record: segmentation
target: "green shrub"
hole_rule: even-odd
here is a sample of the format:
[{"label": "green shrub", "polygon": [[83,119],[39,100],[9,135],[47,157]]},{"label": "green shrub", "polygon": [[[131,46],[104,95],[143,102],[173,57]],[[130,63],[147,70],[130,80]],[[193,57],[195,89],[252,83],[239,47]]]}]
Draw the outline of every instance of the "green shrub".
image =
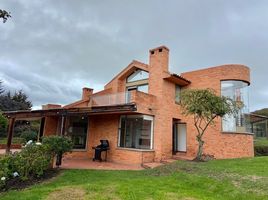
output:
[{"label": "green shrub", "polygon": [[[13,153],[0,158],[0,191],[4,187],[7,180],[15,177],[15,174],[23,181],[28,179],[32,177],[39,177],[43,175],[46,170],[50,168],[52,159],[56,154],[61,159],[62,154],[71,150],[73,145],[70,139],[58,136],[51,136],[43,138],[43,144],[39,144],[35,143],[28,144],[19,152]],[[1,180],[2,177],[5,177],[6,180]]]},{"label": "green shrub", "polygon": [[23,132],[20,137],[22,138],[24,143],[28,142],[29,140],[36,141],[37,141],[37,133],[33,131],[29,130],[28,130],[24,132]]},{"label": "green shrub", "polygon": [[255,157],[256,156],[268,156],[268,146],[254,146]]},{"label": "green shrub", "polygon": [[17,170],[13,170],[21,173],[21,176],[26,178],[30,175],[36,176],[40,177],[39,176],[43,175],[44,171],[49,168],[50,163],[52,158],[52,156],[49,150],[49,147],[45,145],[39,145],[32,144],[28,145],[21,151],[19,155],[20,159],[17,166]]},{"label": "green shrub", "polygon": [[[5,157],[0,157],[0,189],[2,189],[5,185],[6,181],[8,178],[11,174],[11,170],[9,169],[8,160],[9,159],[8,156],[3,156]],[[6,180],[1,180],[2,177],[3,179],[3,176]]]},{"label": "green shrub", "polygon": [[17,172],[22,180],[27,180],[30,176],[34,176],[39,177],[43,175],[44,171],[48,169],[50,165],[52,157],[48,146],[44,145],[42,145],[30,144],[23,148],[21,152],[13,153],[15,154],[10,154],[7,159],[7,166],[9,170],[10,174],[11,173]]},{"label": "green shrub", "polygon": [[2,114],[0,110],[0,137],[6,137],[7,133],[7,129],[8,123],[7,117],[6,119]]},{"label": "green shrub", "polygon": [[60,136],[48,136],[50,137],[46,137],[42,138],[42,140],[43,144],[48,146],[50,149],[52,155],[57,157],[56,161],[56,165],[59,166],[61,165],[62,156],[65,152],[69,152],[71,151],[73,146],[73,142],[68,138]]},{"label": "green shrub", "polygon": [[73,144],[71,140],[71,139],[65,137],[59,136],[47,136],[49,137],[44,137],[42,138],[42,142],[44,145],[48,145],[52,153],[52,154],[56,155],[58,154],[62,154],[66,152],[68,152],[72,150]]}]

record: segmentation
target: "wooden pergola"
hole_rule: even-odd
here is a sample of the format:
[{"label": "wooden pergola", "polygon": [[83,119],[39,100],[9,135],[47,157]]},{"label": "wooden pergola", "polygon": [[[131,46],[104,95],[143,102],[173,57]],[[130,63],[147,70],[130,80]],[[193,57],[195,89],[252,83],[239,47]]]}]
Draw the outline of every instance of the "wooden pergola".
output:
[{"label": "wooden pergola", "polygon": [[258,133],[254,132],[254,125],[261,122],[265,124],[265,128],[266,136],[268,137],[267,133],[268,123],[268,118],[267,116],[251,113],[250,112],[249,116],[251,127],[251,129],[252,133],[256,134]]},{"label": "wooden pergola", "polygon": [[66,117],[69,116],[83,115],[86,116],[99,115],[108,114],[129,113],[133,113],[138,110],[135,103],[127,103],[129,104],[124,104],[105,106],[86,107],[78,108],[61,108],[42,110],[32,110],[12,111],[8,111],[3,113],[3,114],[7,119],[8,117],[8,131],[7,138],[6,153],[9,153],[11,148],[12,141],[15,122],[17,120],[41,119],[40,130],[40,137],[43,136],[43,131],[46,117],[55,116],[59,116],[62,118],[60,135],[63,135],[65,131],[64,128],[65,130]]}]

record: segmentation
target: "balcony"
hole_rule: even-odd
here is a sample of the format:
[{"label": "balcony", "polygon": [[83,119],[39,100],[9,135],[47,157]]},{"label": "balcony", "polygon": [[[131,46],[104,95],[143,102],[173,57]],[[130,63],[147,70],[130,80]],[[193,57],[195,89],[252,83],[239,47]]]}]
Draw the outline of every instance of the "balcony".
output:
[{"label": "balcony", "polygon": [[153,95],[134,90],[127,92],[114,93],[104,94],[98,94],[92,95],[90,100],[89,105],[91,107],[105,106],[120,105],[130,103],[136,103],[137,105],[141,105],[141,107],[149,105],[152,106],[154,105],[156,97]]}]

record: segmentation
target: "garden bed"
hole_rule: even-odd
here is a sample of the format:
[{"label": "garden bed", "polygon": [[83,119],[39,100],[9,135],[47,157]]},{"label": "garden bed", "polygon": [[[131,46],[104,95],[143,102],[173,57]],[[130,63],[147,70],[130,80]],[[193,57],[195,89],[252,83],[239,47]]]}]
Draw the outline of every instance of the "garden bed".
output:
[{"label": "garden bed", "polygon": [[173,200],[177,199],[184,200],[251,200],[267,200],[268,192],[268,157],[255,157],[255,158],[224,160],[214,160],[206,162],[179,161],[148,170],[134,171],[98,170],[62,170],[59,176],[49,180],[44,184],[38,184],[23,190],[10,190],[6,192],[0,193],[0,200],[15,200],[35,199],[58,200],[96,199],[107,200],[128,200],[153,199],[158,200],[162,199],[167,200]]},{"label": "garden bed", "polygon": [[256,138],[254,141],[254,150],[255,156],[268,156],[268,139],[266,138]]},{"label": "garden bed", "polygon": [[13,190],[18,190],[23,189],[36,184],[41,183],[59,175],[60,171],[60,169],[48,169],[50,170],[46,170],[42,176],[38,177],[34,176],[30,176],[27,180],[24,180],[24,181],[19,178],[15,178],[7,180],[4,188],[0,189],[0,192],[4,192],[12,189]]}]

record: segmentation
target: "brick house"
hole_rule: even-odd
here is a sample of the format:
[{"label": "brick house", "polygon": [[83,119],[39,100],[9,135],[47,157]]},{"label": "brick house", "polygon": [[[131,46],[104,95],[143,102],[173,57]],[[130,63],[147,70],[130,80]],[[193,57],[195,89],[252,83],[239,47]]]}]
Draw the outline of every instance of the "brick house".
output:
[{"label": "brick house", "polygon": [[169,49],[163,45],[149,51],[149,64],[145,64],[138,61],[133,61],[109,82],[104,86],[104,90],[95,93],[89,88],[83,88],[81,100],[64,106],[49,104],[45,105],[42,110],[9,112],[5,113],[10,123],[9,129],[8,148],[10,148],[14,121],[18,119],[41,118],[40,137],[56,134],[70,136],[74,143],[74,149],[72,153],[66,156],[78,158],[92,158],[94,151],[92,147],[98,145],[100,139],[109,139],[110,147],[108,154],[108,160],[115,162],[131,164],[140,164],[148,162],[157,162],[174,157],[193,158],[196,154],[198,145],[195,138],[196,133],[191,116],[186,117],[181,114],[180,105],[180,89],[197,88],[212,88],[220,95],[228,96],[237,101],[242,101],[245,105],[237,116],[227,116],[223,119],[217,119],[214,127],[209,127],[204,137],[205,143],[203,153],[213,155],[219,159],[245,157],[253,157],[253,137],[248,126],[248,121],[245,115],[248,111],[248,86],[250,82],[250,69],[243,65],[223,65],[184,73],[180,75],[169,72]]}]

